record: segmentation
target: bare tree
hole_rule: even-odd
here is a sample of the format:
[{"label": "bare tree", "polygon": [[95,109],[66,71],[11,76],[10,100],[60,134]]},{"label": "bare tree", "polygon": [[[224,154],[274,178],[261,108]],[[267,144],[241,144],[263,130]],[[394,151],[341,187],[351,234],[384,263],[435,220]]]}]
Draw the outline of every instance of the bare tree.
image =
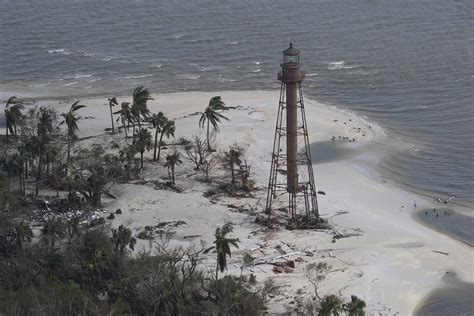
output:
[{"label": "bare tree", "polygon": [[321,282],[322,282],[327,279],[327,278],[329,271],[332,267],[332,266],[324,262],[323,262],[316,263],[310,263],[306,265],[305,271],[305,275],[309,282],[313,285],[315,294],[317,298],[321,300],[321,298],[318,293],[318,291],[320,287]]},{"label": "bare tree", "polygon": [[216,167],[220,160],[219,156],[208,152],[210,154],[206,155],[206,156],[203,161],[203,168],[205,175],[205,181],[208,182],[209,182],[209,171]]},{"label": "bare tree", "polygon": [[207,150],[207,142],[200,137],[195,135],[192,141],[184,147],[187,160],[191,161],[195,167],[194,166],[194,170],[199,170],[204,164],[204,160],[209,153]]}]

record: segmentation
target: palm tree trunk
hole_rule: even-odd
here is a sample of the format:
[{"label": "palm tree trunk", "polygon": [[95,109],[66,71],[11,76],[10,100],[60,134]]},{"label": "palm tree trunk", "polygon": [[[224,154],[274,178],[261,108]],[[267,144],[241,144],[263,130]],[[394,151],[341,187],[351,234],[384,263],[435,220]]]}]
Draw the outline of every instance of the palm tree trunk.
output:
[{"label": "palm tree trunk", "polygon": [[6,124],[6,139],[8,142],[9,138],[9,123],[7,119]]},{"label": "palm tree trunk", "polygon": [[209,118],[207,121],[207,146],[209,153],[212,150],[210,144],[210,133]]},{"label": "palm tree trunk", "polygon": [[66,171],[66,177],[68,177],[68,171],[70,159],[70,136],[68,131],[67,142],[67,154]]},{"label": "palm tree trunk", "polygon": [[38,167],[36,179],[35,192],[35,196],[38,196],[39,192],[39,184],[41,177],[42,162],[41,155],[40,155],[38,159]]},{"label": "palm tree trunk", "polygon": [[141,159],[141,168],[143,171],[143,155],[144,151],[140,151]]},{"label": "palm tree trunk", "polygon": [[160,139],[158,145],[158,151],[157,160],[158,162],[160,158],[161,148],[161,144],[164,133],[164,132],[163,130],[160,136]]},{"label": "palm tree trunk", "polygon": [[113,115],[112,111],[112,107],[110,106],[111,124],[112,122],[112,133],[115,134],[114,126]]},{"label": "palm tree trunk", "polygon": [[20,193],[22,196],[23,190],[23,175],[22,168],[20,168],[19,175],[19,185]]},{"label": "palm tree trunk", "polygon": [[156,161],[157,155],[157,139],[158,133],[158,129],[157,127],[155,134],[154,152],[154,156],[153,161]]},{"label": "palm tree trunk", "polygon": [[175,184],[175,168],[173,164],[171,167],[172,179],[172,183]]},{"label": "palm tree trunk", "polygon": [[219,252],[217,252],[216,268],[216,280],[218,280],[219,264]]},{"label": "palm tree trunk", "polygon": [[122,126],[125,131],[126,137],[127,139],[128,135],[128,130],[129,126],[127,121],[127,124],[125,124],[125,120],[122,116],[121,121],[122,119]]},{"label": "palm tree trunk", "polygon": [[50,160],[49,153],[46,158],[47,159],[46,162],[46,175],[47,179],[49,177],[50,165]]},{"label": "palm tree trunk", "polygon": [[234,164],[232,161],[230,164],[231,169],[232,181],[231,183],[234,184],[235,182],[235,177],[234,168]]}]

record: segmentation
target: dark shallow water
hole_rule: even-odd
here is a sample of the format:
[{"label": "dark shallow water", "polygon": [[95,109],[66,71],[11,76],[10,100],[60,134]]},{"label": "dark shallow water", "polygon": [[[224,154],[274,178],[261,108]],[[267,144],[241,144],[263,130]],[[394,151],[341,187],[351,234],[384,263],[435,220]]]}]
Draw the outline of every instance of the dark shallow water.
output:
[{"label": "dark shallow water", "polygon": [[323,142],[316,142],[310,144],[310,149],[312,161],[315,164],[321,164],[341,160],[349,158],[355,154],[355,149],[347,144],[338,144],[334,142],[330,141],[325,141]]},{"label": "dark shallow water", "polygon": [[414,215],[416,219],[422,222],[422,223],[463,242],[474,248],[474,218],[470,216],[466,216],[445,208],[433,209],[421,210]]},{"label": "dark shallow water", "polygon": [[413,315],[420,316],[470,316],[474,315],[474,284],[460,282],[453,275],[446,275],[444,279],[445,286],[442,288],[434,291],[427,296],[421,306],[416,311]]}]

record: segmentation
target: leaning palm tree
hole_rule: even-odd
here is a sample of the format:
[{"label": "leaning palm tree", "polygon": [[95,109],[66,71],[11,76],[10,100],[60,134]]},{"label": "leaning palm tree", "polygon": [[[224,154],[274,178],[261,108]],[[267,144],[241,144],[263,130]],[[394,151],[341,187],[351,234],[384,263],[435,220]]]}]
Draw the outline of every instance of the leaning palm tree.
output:
[{"label": "leaning palm tree", "polygon": [[207,122],[207,143],[208,151],[212,150],[210,143],[210,123],[216,132],[219,132],[219,124],[221,121],[221,119],[229,120],[228,118],[218,112],[218,111],[226,109],[225,104],[222,100],[220,96],[216,96],[211,98],[207,107],[203,113],[202,112],[200,117],[199,124],[200,128],[204,128],[205,123]]},{"label": "leaning palm tree", "polygon": [[153,144],[152,142],[152,138],[151,134],[148,130],[148,129],[144,128],[144,129],[139,130],[137,134],[135,134],[134,139],[134,145],[136,148],[140,153],[141,165],[141,169],[143,169],[143,155],[146,149],[147,151],[151,149]]},{"label": "leaning palm tree", "polygon": [[344,308],[347,313],[348,316],[365,316],[365,312],[364,310],[366,306],[365,302],[354,295],[351,295],[351,301],[348,303],[344,305]]},{"label": "leaning palm tree", "polygon": [[227,265],[227,256],[231,257],[231,253],[230,246],[234,246],[234,247],[238,248],[238,242],[240,242],[238,238],[227,238],[226,235],[233,231],[233,227],[231,223],[227,223],[221,227],[223,228],[217,228],[215,232],[215,237],[214,246],[211,247],[205,250],[205,254],[214,248],[217,253],[216,276],[216,280],[218,279],[218,275],[219,269],[222,273],[224,271]]},{"label": "leaning palm tree", "polygon": [[155,128],[154,146],[154,150],[153,161],[157,161],[157,141],[158,133],[160,133],[164,124],[167,120],[163,112],[159,112],[158,114],[154,113],[148,120],[148,122],[152,124],[153,128]]},{"label": "leaning palm tree", "polygon": [[118,111],[113,113],[115,114],[119,114],[119,118],[118,116],[117,121],[121,120],[122,126],[125,130],[126,137],[128,137],[128,130],[131,122],[132,124],[134,120],[134,119],[130,106],[130,102],[122,102],[121,105],[121,109]]},{"label": "leaning palm tree", "polygon": [[140,117],[147,119],[149,115],[150,111],[147,107],[147,101],[149,100],[153,100],[150,93],[146,88],[142,86],[138,86],[134,91],[133,93],[133,97],[132,110],[139,127],[140,130],[141,128]]},{"label": "leaning palm tree", "polygon": [[66,123],[67,129],[67,153],[66,170],[66,174],[67,174],[70,161],[70,149],[71,143],[76,137],[76,133],[79,129],[78,126],[78,122],[81,118],[76,111],[87,106],[79,104],[80,101],[75,101],[71,106],[68,112],[60,114],[64,119],[60,124]]},{"label": "leaning palm tree", "polygon": [[112,98],[108,98],[108,103],[110,110],[111,121],[112,127],[112,131],[113,135],[115,133],[114,126],[113,113],[112,108],[117,105],[118,105],[118,102],[116,97],[110,97]]},{"label": "leaning palm tree", "polygon": [[6,131],[6,136],[8,140],[9,133],[16,136],[17,134],[17,126],[21,121],[23,116],[21,112],[24,108],[23,102],[15,96],[11,96],[7,101],[5,108]]},{"label": "leaning palm tree", "polygon": [[341,306],[342,302],[341,302],[340,298],[334,295],[329,295],[324,297],[322,301],[318,310],[319,314],[317,315],[326,316],[339,316],[342,310]]},{"label": "leaning palm tree", "polygon": [[163,137],[164,136],[166,136],[168,139],[171,135],[172,136],[174,137],[175,129],[175,122],[172,120],[170,120],[165,117],[165,120],[161,128],[161,133],[160,138],[158,144],[158,149],[157,160],[159,161],[161,150],[161,145]]},{"label": "leaning palm tree", "polygon": [[178,164],[179,165],[183,164],[182,159],[181,161],[179,152],[175,151],[173,154],[169,155],[167,155],[166,160],[166,162],[164,166],[168,168],[168,172],[170,180],[171,180],[172,184],[175,184],[175,168]]}]

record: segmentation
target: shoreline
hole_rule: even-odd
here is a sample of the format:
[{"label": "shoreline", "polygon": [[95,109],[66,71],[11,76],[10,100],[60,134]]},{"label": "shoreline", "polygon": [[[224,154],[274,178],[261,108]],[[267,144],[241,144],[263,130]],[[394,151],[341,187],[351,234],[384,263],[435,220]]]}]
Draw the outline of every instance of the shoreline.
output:
[{"label": "shoreline", "polygon": [[[131,90],[129,94],[110,94],[99,93],[93,94],[87,94],[75,96],[32,96],[22,97],[28,102],[33,102],[37,104],[50,106],[50,103],[60,104],[66,102],[70,102],[78,100],[83,101],[104,99],[104,105],[108,97],[115,96],[120,99],[123,98],[130,99]],[[448,196],[444,197],[432,191],[427,191],[408,184],[406,184],[383,175],[383,168],[380,173],[374,169],[379,167],[374,165],[372,172],[377,177],[403,190],[408,191],[426,198],[432,199],[434,204],[437,199],[441,197],[447,199]],[[226,92],[229,93],[272,93],[280,90],[232,90],[210,91],[202,90],[192,90],[157,93],[153,93],[153,96],[166,96],[198,94],[196,95],[212,93],[217,94]],[[315,101],[311,101],[317,103],[322,106],[354,116],[370,125],[377,126],[383,133],[383,138],[392,138],[392,136],[376,123],[369,120],[366,116],[345,108],[340,108],[335,105],[329,105]],[[470,217],[474,217],[474,214],[470,211],[474,210],[474,201],[459,201],[454,200],[449,202],[450,206],[455,208],[454,212]],[[3,113],[0,113],[0,135],[4,133],[1,129],[5,128],[4,123],[4,118]],[[350,158],[357,155],[349,153]],[[275,108],[276,108],[278,100],[275,100]],[[6,102],[6,99],[1,101]],[[444,205],[440,204],[441,208]]]},{"label": "shoreline", "polygon": [[[350,232],[356,228],[364,232],[361,236],[341,239],[335,244],[331,243],[331,236],[322,232],[276,232],[272,244],[280,239],[287,240],[301,248],[316,246],[319,260],[329,260],[337,268],[345,269],[349,273],[337,273],[327,283],[326,292],[341,289],[345,284],[357,295],[365,299],[371,309],[377,310],[377,303],[405,314],[412,311],[426,294],[437,286],[444,269],[459,270],[460,278],[472,282],[472,275],[466,275],[470,258],[465,258],[466,245],[419,223],[413,217],[413,198],[417,200],[419,207],[432,207],[432,202],[414,192],[405,191],[393,183],[375,175],[375,170],[363,169],[375,161],[365,160],[364,164],[358,164],[358,159],[365,148],[387,137],[381,128],[355,113],[306,99],[306,110],[311,144],[325,144],[336,134],[358,137],[357,142],[348,145],[355,155],[342,159],[337,158],[314,166],[317,189],[325,191],[327,196],[318,196],[324,217],[329,217],[338,230]],[[160,111],[177,120],[176,138],[189,137],[199,131],[196,118],[188,115],[204,109],[210,96],[221,94],[228,106],[241,106],[241,109],[229,110],[230,122],[224,124],[218,138],[221,147],[237,141],[248,146],[247,151],[255,165],[252,171],[259,187],[265,187],[269,173],[269,151],[273,142],[274,122],[278,100],[278,90],[272,91],[256,91],[180,92],[152,95],[157,98],[149,104],[152,112]],[[157,201],[165,208],[160,214],[160,221],[182,218],[196,226],[184,228],[178,235],[202,233],[203,238],[208,241],[214,227],[221,224],[224,218],[243,223],[236,234],[244,241],[243,248],[253,248],[258,240],[263,240],[264,236],[249,238],[249,233],[255,226],[245,218],[221,212],[221,208],[210,203],[199,195],[191,192],[182,196],[182,203],[206,210],[208,217],[202,217],[169,203],[177,196],[168,192],[147,191],[142,187],[127,184],[119,188],[121,198],[117,201],[107,201],[107,207],[125,209],[135,207],[143,212],[125,211],[122,219],[118,219],[112,224],[129,223],[135,230],[155,220],[154,208],[132,195],[137,189],[148,200],[154,195],[161,195]],[[106,98],[94,98],[80,102],[91,106],[84,109],[84,116],[94,117],[80,122],[80,137],[95,136],[91,139],[80,141],[79,147],[88,146],[93,141],[106,142],[110,134],[105,135],[104,129],[110,126],[110,118]],[[306,282],[302,270],[290,275],[281,277],[295,290]],[[432,252],[433,247],[454,250],[453,256],[458,257],[459,266]],[[373,131],[364,138],[353,134],[352,126],[374,126]],[[151,166],[147,176],[162,176],[161,169]],[[409,289],[407,293],[399,293],[401,280]],[[271,271],[265,274],[257,273],[258,280],[271,276]],[[340,262],[328,258],[327,253],[333,253]],[[70,106],[60,102],[58,108]],[[261,208],[258,201],[249,202]],[[341,210],[349,211],[339,217]],[[358,274],[362,271],[361,277],[349,277]],[[343,120],[351,124],[342,124]]]}]

